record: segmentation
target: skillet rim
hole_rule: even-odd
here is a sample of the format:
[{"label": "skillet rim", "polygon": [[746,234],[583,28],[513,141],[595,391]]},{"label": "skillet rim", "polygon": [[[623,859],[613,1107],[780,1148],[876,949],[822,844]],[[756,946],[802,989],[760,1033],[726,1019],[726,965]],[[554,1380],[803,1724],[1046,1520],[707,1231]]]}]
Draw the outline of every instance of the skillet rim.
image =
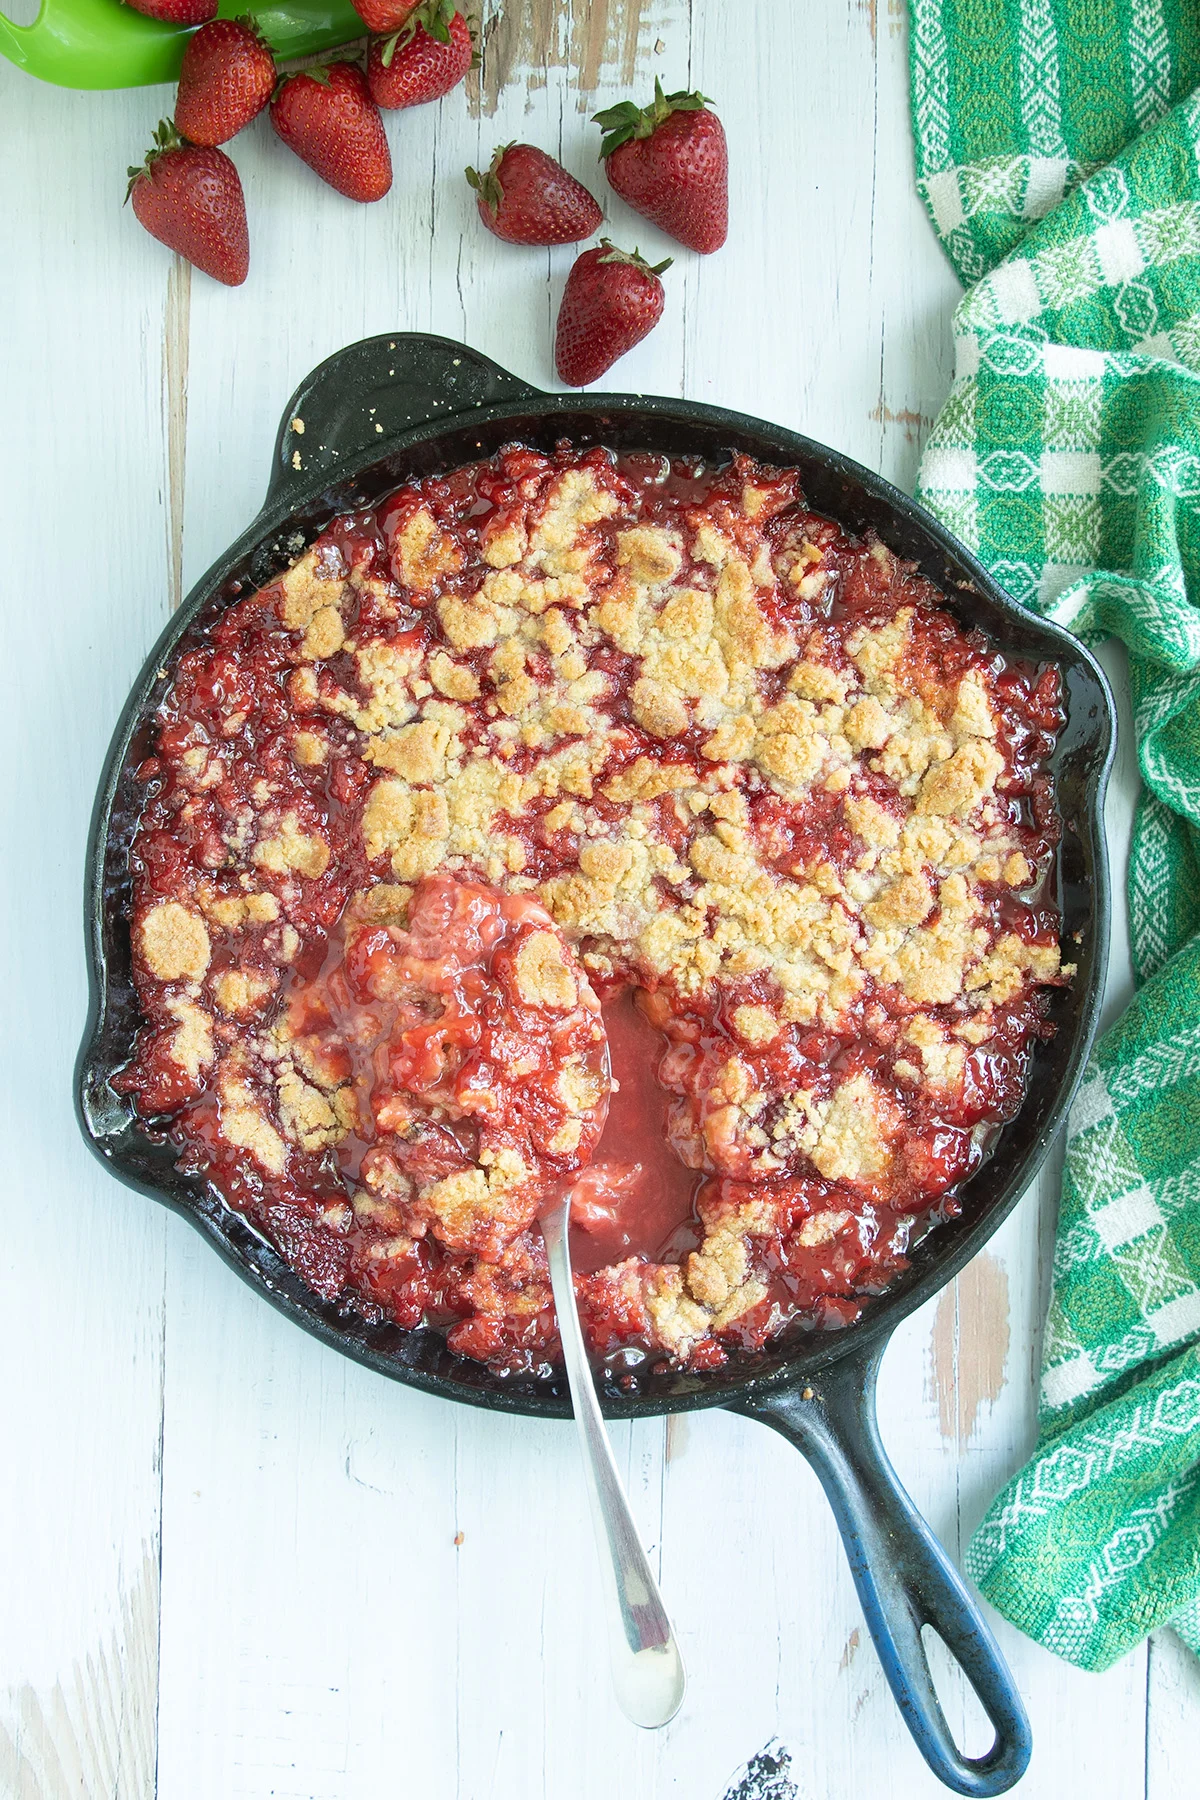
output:
[{"label": "skillet rim", "polygon": [[[939,582],[952,606],[965,593],[981,598],[1062,667],[1080,672],[1090,690],[1092,728],[1081,747],[1091,752],[1076,829],[1092,891],[1090,965],[1066,1064],[1040,1127],[997,1193],[948,1240],[941,1225],[926,1266],[890,1286],[854,1325],[798,1347],[773,1346],[779,1365],[763,1372],[743,1358],[707,1375],[675,1374],[673,1392],[623,1393],[610,1381],[602,1385],[607,1418],[651,1417],[715,1406],[743,1406],[785,1391],[843,1358],[869,1359],[899,1324],[949,1282],[986,1243],[1032,1184],[1063,1122],[1094,1038],[1108,960],[1109,880],[1103,829],[1103,800],[1115,749],[1115,711],[1107,679],[1090,651],[1070,633],[1012,600],[972,555],[919,504],[869,468],[805,435],[743,413],[686,400],[633,394],[547,394],[522,386],[509,388],[512,398],[424,419],[380,439],[333,471],[327,468],[307,482],[281,481],[277,464],[293,406],[283,416],[271,489],[259,514],[194,587],[160,634],[129,693],[105,761],[89,834],[85,906],[90,1006],[74,1080],[77,1117],[90,1149],[118,1180],[186,1217],[248,1284],[312,1336],[378,1373],[439,1397],[532,1417],[570,1417],[564,1382],[545,1382],[535,1390],[470,1363],[471,1380],[417,1366],[391,1350],[372,1347],[369,1328],[341,1325],[247,1222],[196,1186],[186,1198],[141,1175],[130,1159],[131,1139],[144,1150],[149,1140],[108,1088],[104,1075],[122,1060],[101,1056],[114,981],[103,939],[108,864],[118,790],[135,735],[152,714],[167,684],[168,666],[186,632],[251,556],[284,552],[303,516],[324,510],[325,521],[354,503],[344,491],[366,481],[384,464],[463,433],[536,417],[543,430],[555,417],[586,413],[599,421],[648,420],[714,428],[730,436],[770,440],[772,461],[818,464],[829,476],[855,487],[928,543],[965,580]],[[514,383],[516,379],[454,341],[405,333],[348,348],[406,341],[467,355]],[[414,1355],[435,1333],[378,1328]],[[300,393],[348,354],[343,350],[312,373]],[[454,452],[443,466],[455,467],[465,458]]]}]

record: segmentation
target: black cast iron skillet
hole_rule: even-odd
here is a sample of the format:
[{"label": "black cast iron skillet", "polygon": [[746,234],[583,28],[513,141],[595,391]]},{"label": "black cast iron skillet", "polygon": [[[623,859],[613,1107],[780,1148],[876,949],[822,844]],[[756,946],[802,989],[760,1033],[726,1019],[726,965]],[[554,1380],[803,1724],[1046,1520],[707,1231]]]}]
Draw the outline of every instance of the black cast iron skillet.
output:
[{"label": "black cast iron skillet", "polygon": [[[340,511],[373,503],[403,481],[473,461],[516,439],[548,451],[559,441],[726,459],[733,450],[800,470],[808,504],[858,532],[870,528],[941,587],[962,621],[982,627],[1004,653],[1058,664],[1070,714],[1053,759],[1064,830],[1058,869],[1064,940],[1079,973],[1050,1005],[1056,1034],[1037,1048],[1027,1100],[988,1160],[962,1188],[962,1214],[920,1243],[905,1274],[850,1328],[834,1333],[796,1332],[711,1374],[650,1370],[603,1386],[605,1416],[618,1420],[722,1405],[768,1423],[795,1444],[813,1465],[833,1506],[869,1627],[898,1704],[927,1763],[948,1787],[975,1797],[1004,1793],[1021,1777],[1032,1749],[1027,1719],[1001,1655],[970,1593],[897,1480],[880,1441],[874,1404],[878,1365],[894,1327],[952,1278],[988,1239],[1032,1180],[1068,1109],[1094,1032],[1106,964],[1109,902],[1102,811],[1116,728],[1102,670],[1074,638],[1010,601],[972,557],[920,507],[873,473],[807,438],[740,414],[673,399],[628,395],[544,395],[459,343],[402,333],[360,342],[327,359],[299,388],[281,421],[267,499],[256,520],[194,589],[153,650],[123,711],[100,787],[91,834],[86,910],[92,1006],[76,1078],[82,1130],[95,1152],[121,1180],[184,1214],[250,1285],[323,1342],[392,1378],[452,1400],[543,1417],[570,1416],[565,1381],[501,1376],[449,1352],[438,1333],[364,1325],[320,1301],[257,1234],[141,1130],[108,1078],[128,1060],[139,1016],[130,967],[128,852],[140,805],[133,771],[147,750],[175,657],[235,598],[271,580]],[[967,1759],[954,1743],[933,1686],[920,1634],[935,1629],[966,1672],[996,1732],[987,1755]]]}]

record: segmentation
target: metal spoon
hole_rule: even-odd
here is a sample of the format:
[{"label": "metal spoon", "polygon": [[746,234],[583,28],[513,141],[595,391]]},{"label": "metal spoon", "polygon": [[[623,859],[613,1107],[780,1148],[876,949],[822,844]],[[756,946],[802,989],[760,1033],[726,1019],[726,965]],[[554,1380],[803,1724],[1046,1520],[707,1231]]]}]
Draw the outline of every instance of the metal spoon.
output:
[{"label": "metal spoon", "polygon": [[619,1706],[632,1722],[647,1729],[666,1725],[682,1704],[686,1681],[682,1658],[656,1583],[636,1530],[603,1422],[576,1307],[569,1248],[570,1190],[560,1202],[547,1209],[541,1218],[565,1364],[584,1465],[601,1568],[610,1572],[615,1608],[610,1608],[610,1651],[613,1679]]}]

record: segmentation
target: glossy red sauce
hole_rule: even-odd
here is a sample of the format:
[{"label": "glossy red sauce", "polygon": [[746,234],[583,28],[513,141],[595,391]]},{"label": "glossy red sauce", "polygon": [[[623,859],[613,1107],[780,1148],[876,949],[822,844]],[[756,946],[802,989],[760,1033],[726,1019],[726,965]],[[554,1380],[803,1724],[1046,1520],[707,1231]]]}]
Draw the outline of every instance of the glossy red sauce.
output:
[{"label": "glossy red sauce", "polygon": [[572,1204],[572,1264],[579,1274],[588,1274],[633,1255],[657,1262],[676,1261],[699,1240],[693,1206],[703,1176],[680,1159],[669,1135],[670,1096],[656,1074],[666,1047],[662,1035],[647,1019],[632,988],[626,988],[602,1007],[616,1089],[609,1099],[608,1118],[591,1166],[576,1179]]}]

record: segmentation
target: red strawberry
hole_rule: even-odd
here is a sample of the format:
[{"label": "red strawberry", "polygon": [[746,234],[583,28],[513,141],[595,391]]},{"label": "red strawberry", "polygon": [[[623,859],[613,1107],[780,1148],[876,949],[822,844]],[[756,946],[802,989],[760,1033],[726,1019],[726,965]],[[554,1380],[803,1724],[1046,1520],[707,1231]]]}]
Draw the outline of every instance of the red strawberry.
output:
[{"label": "red strawberry", "polygon": [[705,253],[719,249],[726,239],[728,220],[728,164],[726,138],[720,121],[700,93],[663,94],[660,82],[656,80],[654,102],[642,111],[628,101],[593,116],[605,131],[601,149],[610,186],[632,207],[689,248]]},{"label": "red strawberry", "polygon": [[217,0],[128,0],[129,4],[146,16],[182,27],[189,27],[199,25],[215,18],[218,9]]},{"label": "red strawberry", "polygon": [[380,113],[370,94],[363,72],[357,65],[342,61],[292,75],[282,83],[270,105],[271,123],[281,139],[325,181],[351,199],[366,202],[378,200],[388,192],[392,178],[390,152]]},{"label": "red strawberry", "polygon": [[546,246],[575,241],[591,236],[599,227],[603,214],[592,194],[549,155],[530,145],[512,143],[496,150],[489,168],[483,175],[468,167],[466,180],[477,193],[477,211],[485,226],[501,239],[517,244]]},{"label": "red strawberry", "polygon": [[228,141],[268,104],[277,79],[273,55],[250,17],[242,20],[219,19],[201,27],[189,42],[183,56],[176,100],[175,123],[179,132],[193,144],[213,147]]},{"label": "red strawberry", "polygon": [[470,26],[451,0],[422,0],[399,31],[386,39],[371,42],[366,72],[372,95],[380,107],[398,109],[437,100],[462,82],[474,62],[474,40]]},{"label": "red strawberry", "polygon": [[154,135],[153,145],[142,168],[130,168],[127,195],[137,219],[151,234],[214,279],[235,287],[246,281],[249,265],[249,240],[243,192],[237,171],[231,160],[219,149],[185,144],[169,121],[161,121]]},{"label": "red strawberry", "polygon": [[352,0],[355,8],[372,34],[385,35],[394,32],[404,25],[421,0]]},{"label": "red strawberry", "polygon": [[670,264],[671,258],[652,268],[635,251],[631,254],[615,249],[606,238],[599,246],[584,252],[575,262],[567,279],[557,321],[555,357],[558,374],[567,385],[581,387],[598,379],[611,365],[645,337],[661,317],[665,295],[659,276]]}]

